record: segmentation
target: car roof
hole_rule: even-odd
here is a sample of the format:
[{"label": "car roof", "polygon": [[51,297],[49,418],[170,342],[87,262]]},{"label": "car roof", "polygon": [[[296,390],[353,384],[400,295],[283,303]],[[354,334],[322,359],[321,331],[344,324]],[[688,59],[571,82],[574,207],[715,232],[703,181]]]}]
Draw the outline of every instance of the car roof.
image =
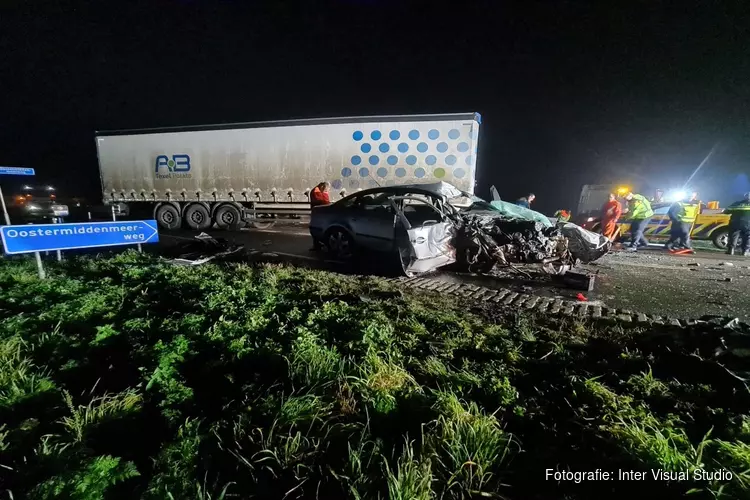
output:
[{"label": "car roof", "polygon": [[436,182],[438,183],[411,184],[377,187],[364,190],[348,195],[345,199],[357,195],[363,195],[373,193],[389,192],[395,194],[400,194],[411,193],[428,195],[440,198],[452,198],[462,196],[461,190],[450,184],[443,182]]}]

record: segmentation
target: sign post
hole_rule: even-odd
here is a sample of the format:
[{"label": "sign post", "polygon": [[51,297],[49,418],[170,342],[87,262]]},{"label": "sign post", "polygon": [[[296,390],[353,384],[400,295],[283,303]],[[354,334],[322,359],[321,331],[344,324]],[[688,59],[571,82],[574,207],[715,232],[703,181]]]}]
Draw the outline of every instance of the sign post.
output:
[{"label": "sign post", "polygon": [[29,253],[35,253],[40,278],[44,278],[44,270],[39,252],[130,245],[140,245],[146,243],[155,243],[159,242],[157,224],[155,220],[127,221],[72,223],[4,226],[0,227],[0,237],[6,254],[11,255]]},{"label": "sign post", "polygon": [[[0,175],[32,176],[34,176],[35,172],[33,168],[17,167],[8,167],[0,166]],[[2,207],[5,223],[8,227],[11,224],[1,187],[0,188],[0,203]]]}]

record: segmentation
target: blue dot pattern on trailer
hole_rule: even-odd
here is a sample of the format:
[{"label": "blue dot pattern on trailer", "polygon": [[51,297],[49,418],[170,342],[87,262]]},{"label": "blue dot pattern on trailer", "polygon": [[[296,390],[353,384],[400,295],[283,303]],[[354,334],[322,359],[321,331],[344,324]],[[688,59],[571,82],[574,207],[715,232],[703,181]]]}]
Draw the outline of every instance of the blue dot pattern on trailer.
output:
[{"label": "blue dot pattern on trailer", "polygon": [[428,165],[433,165],[435,164],[437,160],[435,156],[433,155],[428,155],[425,160]]},{"label": "blue dot pattern on trailer", "polygon": [[448,135],[450,139],[454,140],[459,138],[460,136],[460,131],[456,129],[453,129],[449,131]]},{"label": "blue dot pattern on trailer", "polygon": [[352,170],[348,167],[344,167],[341,172],[342,177],[348,177],[352,174]]},{"label": "blue dot pattern on trailer", "polygon": [[453,170],[453,176],[456,178],[463,178],[465,175],[465,171],[461,168],[457,168]]},{"label": "blue dot pattern on trailer", "polygon": [[358,155],[353,155],[351,159],[351,163],[354,165],[359,165],[361,162],[361,157]]},{"label": "blue dot pattern on trailer", "polygon": [[386,177],[388,172],[386,168],[382,167],[381,167],[377,169],[377,175],[382,178]]},{"label": "blue dot pattern on trailer", "polygon": [[457,160],[456,156],[452,155],[448,155],[445,159],[445,163],[448,165],[453,165],[455,164]]},{"label": "blue dot pattern on trailer", "polygon": [[407,143],[400,143],[397,148],[399,152],[404,153],[405,153],[408,151],[409,147]]},{"label": "blue dot pattern on trailer", "polygon": [[428,145],[424,142],[422,142],[417,145],[417,151],[423,153],[427,151],[428,147]]},{"label": "blue dot pattern on trailer", "polygon": [[385,153],[387,153],[388,152],[390,148],[388,144],[386,143],[381,143],[378,148],[380,152]]},{"label": "blue dot pattern on trailer", "polygon": [[417,160],[416,156],[412,155],[408,155],[405,160],[408,165],[412,165],[416,164]]},{"label": "blue dot pattern on trailer", "polygon": [[401,134],[400,133],[398,130],[392,130],[389,135],[390,139],[395,141],[399,139]]},{"label": "blue dot pattern on trailer", "polygon": [[369,158],[369,163],[372,165],[377,165],[379,162],[379,156],[375,155],[371,155]]},{"label": "blue dot pattern on trailer", "polygon": [[429,139],[434,140],[436,140],[439,136],[439,131],[435,129],[431,129],[428,133],[428,135]]},{"label": "blue dot pattern on trailer", "polygon": [[474,161],[474,157],[472,155],[468,155],[465,160],[466,164],[470,166],[472,165]]},{"label": "blue dot pattern on trailer", "polygon": [[478,129],[474,127],[472,127],[469,133],[469,137],[472,139],[476,139],[478,135]]},{"label": "blue dot pattern on trailer", "polygon": [[365,177],[369,176],[369,169],[365,167],[363,167],[358,170],[360,178],[361,177]]},{"label": "blue dot pattern on trailer", "polygon": [[363,143],[361,147],[361,151],[364,153],[369,153],[371,150],[371,145],[368,143]]},{"label": "blue dot pattern on trailer", "polygon": [[358,141],[362,139],[364,135],[362,131],[355,131],[353,134],[353,139],[356,141]]},{"label": "blue dot pattern on trailer", "polygon": [[372,131],[370,137],[371,135],[372,140],[379,140],[382,136],[381,132],[377,130],[373,130],[375,131]]},{"label": "blue dot pattern on trailer", "polygon": [[445,153],[448,149],[448,147],[447,143],[443,142],[439,142],[437,146],[437,151],[441,153]]},{"label": "blue dot pattern on trailer", "polygon": [[411,140],[415,140],[419,139],[420,136],[419,131],[418,131],[414,129],[409,132],[408,136]]},{"label": "blue dot pattern on trailer", "polygon": [[394,155],[392,155],[387,158],[387,163],[390,165],[396,165],[398,162],[398,157]]},{"label": "blue dot pattern on trailer", "polygon": [[349,186],[352,188],[358,188],[359,186],[359,181],[354,179],[353,179],[349,181]]},{"label": "blue dot pattern on trailer", "polygon": [[421,178],[424,177],[425,173],[425,170],[422,168],[420,167],[415,169],[415,175],[417,178]]},{"label": "blue dot pattern on trailer", "polygon": [[342,180],[338,179],[334,179],[336,180],[333,180],[332,185],[333,189],[338,190],[343,186]]},{"label": "blue dot pattern on trailer", "polygon": [[406,175],[406,169],[402,167],[400,167],[395,169],[395,173],[396,177],[402,178],[403,177]]},{"label": "blue dot pattern on trailer", "polygon": [[457,147],[457,150],[460,152],[465,152],[469,150],[469,146],[467,142],[460,142]]}]

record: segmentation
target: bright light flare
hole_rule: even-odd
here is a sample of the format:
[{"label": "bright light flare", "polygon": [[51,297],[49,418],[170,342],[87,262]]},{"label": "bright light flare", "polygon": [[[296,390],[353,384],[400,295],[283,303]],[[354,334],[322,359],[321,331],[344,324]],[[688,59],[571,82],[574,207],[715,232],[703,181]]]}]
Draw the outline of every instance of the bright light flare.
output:
[{"label": "bright light flare", "polygon": [[674,190],[669,192],[665,198],[668,202],[674,202],[685,199],[687,195],[686,191],[682,190]]}]

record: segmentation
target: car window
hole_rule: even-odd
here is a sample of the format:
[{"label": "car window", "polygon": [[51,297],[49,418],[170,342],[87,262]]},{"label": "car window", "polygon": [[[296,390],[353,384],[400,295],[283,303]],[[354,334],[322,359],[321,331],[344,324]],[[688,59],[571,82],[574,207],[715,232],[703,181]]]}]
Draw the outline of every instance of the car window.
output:
[{"label": "car window", "polygon": [[355,206],[363,210],[376,213],[378,212],[393,213],[390,201],[392,195],[388,193],[368,193],[357,198],[359,199],[355,202]]}]

